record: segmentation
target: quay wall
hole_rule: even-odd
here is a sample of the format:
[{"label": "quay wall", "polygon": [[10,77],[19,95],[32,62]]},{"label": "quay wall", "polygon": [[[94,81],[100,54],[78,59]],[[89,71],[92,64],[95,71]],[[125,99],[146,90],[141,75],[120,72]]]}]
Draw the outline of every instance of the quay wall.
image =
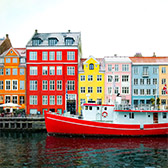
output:
[{"label": "quay wall", "polygon": [[46,131],[45,121],[44,117],[0,117],[0,130],[10,130],[31,131]]}]

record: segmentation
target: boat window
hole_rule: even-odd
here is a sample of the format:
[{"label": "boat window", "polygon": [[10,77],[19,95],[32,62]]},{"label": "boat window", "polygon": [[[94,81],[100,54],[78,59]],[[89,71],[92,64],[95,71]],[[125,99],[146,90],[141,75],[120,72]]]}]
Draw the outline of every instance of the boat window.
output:
[{"label": "boat window", "polygon": [[92,110],[92,106],[89,106],[89,110]]},{"label": "boat window", "polygon": [[147,116],[150,117],[150,115]]},{"label": "boat window", "polygon": [[88,106],[85,106],[85,110],[88,110]]},{"label": "boat window", "polygon": [[129,117],[130,119],[134,119],[134,113],[129,113]]},{"label": "boat window", "polygon": [[97,107],[97,110],[99,110],[99,107]]},{"label": "boat window", "polygon": [[124,115],[124,117],[127,117],[127,115]]},{"label": "boat window", "polygon": [[104,110],[107,110],[107,107],[104,107]]},{"label": "boat window", "polygon": [[162,114],[163,118],[167,118],[167,113],[163,112]]}]

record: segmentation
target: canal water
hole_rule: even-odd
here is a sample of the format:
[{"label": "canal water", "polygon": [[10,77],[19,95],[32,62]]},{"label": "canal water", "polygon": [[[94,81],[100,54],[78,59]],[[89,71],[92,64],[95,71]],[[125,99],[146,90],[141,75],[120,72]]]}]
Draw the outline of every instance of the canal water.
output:
[{"label": "canal water", "polygon": [[164,137],[133,138],[83,138],[57,137],[49,136],[45,133],[28,133],[8,132],[4,132],[0,131],[0,167],[5,168],[14,168],[12,167],[21,168],[36,168],[34,167],[43,168],[64,167],[95,168],[101,167],[108,168],[164,168],[168,168],[168,138]]}]

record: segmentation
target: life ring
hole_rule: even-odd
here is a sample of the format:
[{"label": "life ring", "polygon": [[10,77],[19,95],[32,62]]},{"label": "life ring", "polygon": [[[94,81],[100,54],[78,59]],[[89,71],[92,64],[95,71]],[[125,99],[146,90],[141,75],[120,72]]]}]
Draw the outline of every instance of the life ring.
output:
[{"label": "life ring", "polygon": [[104,111],[103,113],[102,111],[102,115],[105,119],[108,115],[108,113]]}]

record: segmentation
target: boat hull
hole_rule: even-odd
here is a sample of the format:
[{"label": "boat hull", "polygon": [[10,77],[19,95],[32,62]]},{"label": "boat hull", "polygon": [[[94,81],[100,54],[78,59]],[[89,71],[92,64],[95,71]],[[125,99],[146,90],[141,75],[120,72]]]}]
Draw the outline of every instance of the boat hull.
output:
[{"label": "boat hull", "polygon": [[48,133],[51,134],[74,135],[95,136],[145,136],[164,135],[168,135],[168,123],[154,124],[146,124],[142,126],[143,125],[136,124],[138,125],[128,124],[116,124],[100,122],[83,120],[64,116],[50,113],[51,112],[46,112],[45,115],[46,128]]}]

